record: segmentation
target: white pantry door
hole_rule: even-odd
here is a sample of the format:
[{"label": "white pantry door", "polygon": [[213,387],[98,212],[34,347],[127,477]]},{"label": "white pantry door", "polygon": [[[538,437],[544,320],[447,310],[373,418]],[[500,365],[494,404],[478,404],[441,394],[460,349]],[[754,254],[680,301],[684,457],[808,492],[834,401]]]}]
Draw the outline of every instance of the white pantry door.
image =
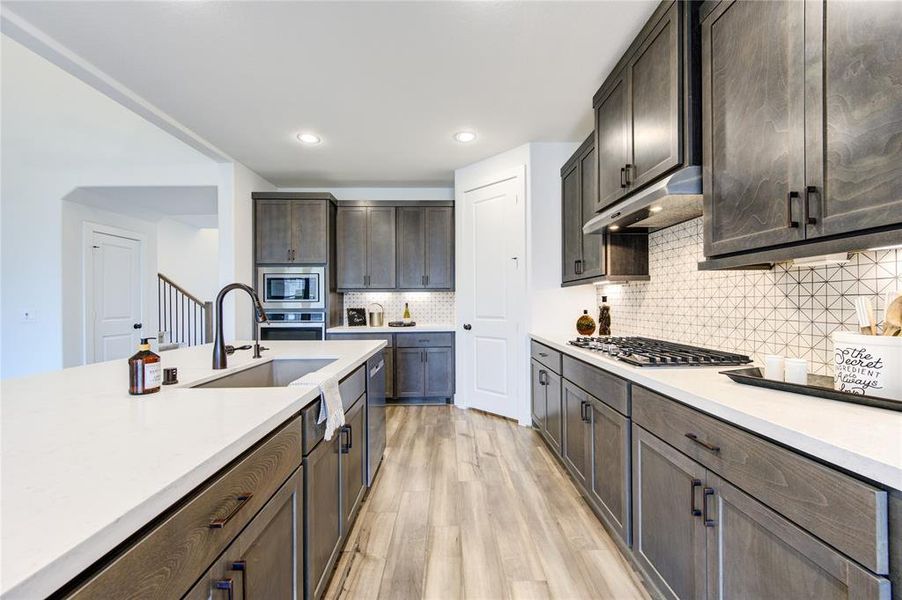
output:
[{"label": "white pantry door", "polygon": [[86,354],[87,362],[98,362],[126,358],[135,352],[142,333],[136,326],[141,324],[142,283],[141,279],[142,245],[141,240],[93,230],[90,236],[90,278],[86,283],[87,332],[88,350]]},{"label": "white pantry door", "polygon": [[458,331],[458,367],[463,369],[459,383],[463,384],[457,395],[461,404],[518,420],[522,417],[521,379],[521,351],[525,312],[525,192],[523,167],[497,175],[471,189],[465,189],[462,196],[462,225],[457,298],[461,327]]}]

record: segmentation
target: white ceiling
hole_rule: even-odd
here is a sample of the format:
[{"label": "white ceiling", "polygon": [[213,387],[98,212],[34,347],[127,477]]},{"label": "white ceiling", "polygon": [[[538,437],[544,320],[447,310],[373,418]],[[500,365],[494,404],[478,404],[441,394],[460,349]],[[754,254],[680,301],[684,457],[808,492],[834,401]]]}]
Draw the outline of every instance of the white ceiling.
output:
[{"label": "white ceiling", "polygon": [[156,222],[164,218],[174,219],[197,228],[217,228],[218,192],[216,186],[110,186],[106,187],[85,186],[77,188],[66,196],[66,200],[93,207]]},{"label": "white ceiling", "polygon": [[[591,97],[656,6],[657,0],[572,2],[122,2],[26,0],[2,3],[21,17],[218,148],[280,186],[334,186],[443,185],[452,182],[454,169],[530,141],[581,141],[592,128]],[[324,138],[319,146],[303,147],[293,137],[299,130],[313,130]],[[470,128],[478,132],[479,140],[465,147],[451,139],[454,132]]]}]

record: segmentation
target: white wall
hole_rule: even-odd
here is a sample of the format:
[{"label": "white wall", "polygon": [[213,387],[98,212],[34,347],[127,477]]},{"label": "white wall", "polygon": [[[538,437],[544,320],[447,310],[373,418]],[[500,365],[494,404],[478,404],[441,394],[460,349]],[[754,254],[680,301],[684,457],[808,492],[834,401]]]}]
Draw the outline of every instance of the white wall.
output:
[{"label": "white wall", "polygon": [[580,144],[574,143],[534,143],[529,146],[529,172],[527,235],[528,278],[527,282],[530,307],[529,332],[575,333],[575,322],[584,310],[589,310],[590,316],[597,317],[595,287],[591,284],[562,288],[562,259],[561,255],[562,233],[561,184],[560,169]]},{"label": "white wall", "polygon": [[219,250],[220,238],[218,228],[199,228],[171,218],[163,218],[157,224],[157,271],[165,275],[186,289],[189,293],[205,301],[212,301],[219,289]]},{"label": "white wall", "polygon": [[[253,206],[251,194],[257,191],[276,191],[275,186],[238,162],[221,166],[222,176],[224,184],[221,190],[218,214],[220,234],[219,239],[220,286],[237,281],[253,286],[254,268],[253,227]],[[253,308],[249,296],[239,291],[232,291],[223,306],[223,329],[226,339],[249,339],[253,337]]]},{"label": "white wall", "polygon": [[[7,377],[55,369],[63,366],[64,271],[72,268],[63,245],[63,198],[80,186],[179,185],[220,185],[221,166],[4,35],[0,37],[0,100],[3,109],[0,118],[0,229],[0,271],[2,275],[0,306],[0,376]],[[36,316],[34,321],[23,321],[26,310]]]},{"label": "white wall", "polygon": [[[521,330],[525,332],[521,342],[520,365],[521,380],[517,414],[521,424],[528,425],[530,420],[529,332],[569,332],[575,328],[575,321],[584,309],[593,310],[596,302],[594,285],[561,288],[561,196],[560,169],[580,144],[568,143],[534,143],[526,144],[456,171],[455,180],[458,187],[464,179],[507,171],[523,165],[526,169],[526,214],[525,218],[526,238],[526,310]],[[457,389],[465,389],[459,372]],[[459,274],[465,266],[458,260],[456,267]],[[464,405],[468,404],[467,399],[459,397],[455,400]]]}]

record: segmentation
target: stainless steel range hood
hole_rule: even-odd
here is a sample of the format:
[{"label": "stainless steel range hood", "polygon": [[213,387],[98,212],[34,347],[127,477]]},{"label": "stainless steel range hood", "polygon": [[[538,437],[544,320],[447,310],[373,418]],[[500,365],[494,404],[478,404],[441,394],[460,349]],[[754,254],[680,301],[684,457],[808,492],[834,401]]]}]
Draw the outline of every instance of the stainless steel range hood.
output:
[{"label": "stainless steel range hood", "polygon": [[651,231],[664,228],[702,215],[702,181],[701,166],[690,166],[677,171],[598,214],[584,225],[583,232],[589,234],[598,234],[613,226],[618,230],[641,229]]}]

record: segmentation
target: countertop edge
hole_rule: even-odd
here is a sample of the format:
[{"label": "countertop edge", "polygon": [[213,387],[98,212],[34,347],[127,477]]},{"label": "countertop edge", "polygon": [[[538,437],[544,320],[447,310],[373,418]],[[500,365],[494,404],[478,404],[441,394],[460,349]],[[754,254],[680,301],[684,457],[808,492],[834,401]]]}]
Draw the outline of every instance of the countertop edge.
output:
[{"label": "countertop edge", "polygon": [[902,490],[902,466],[892,465],[855,451],[837,446],[753,414],[745,413],[734,408],[700,396],[689,390],[660,382],[636,372],[630,367],[618,365],[614,360],[599,356],[561,342],[548,334],[530,333],[530,338],[574,358],[595,366],[636,384],[654,391],[720,419],[781,445],[785,446],[892,489]]},{"label": "countertop edge", "polygon": [[326,329],[326,334],[379,334],[402,333],[421,333],[425,332],[444,333],[454,333],[456,330],[456,325],[450,324],[437,324],[423,323],[425,324],[408,327],[393,327],[383,326],[379,327],[361,326],[335,326]]}]

